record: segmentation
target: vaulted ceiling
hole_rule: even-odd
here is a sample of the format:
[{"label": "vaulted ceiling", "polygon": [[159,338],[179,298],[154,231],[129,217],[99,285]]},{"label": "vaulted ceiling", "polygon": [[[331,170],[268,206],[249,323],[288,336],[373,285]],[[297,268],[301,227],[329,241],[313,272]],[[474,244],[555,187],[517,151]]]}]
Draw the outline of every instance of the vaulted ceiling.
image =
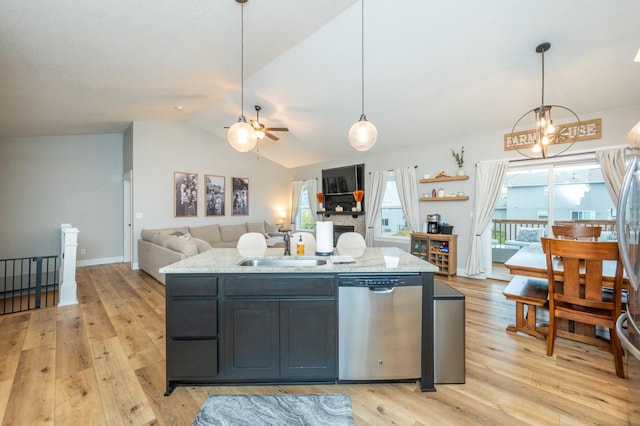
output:
[{"label": "vaulted ceiling", "polygon": [[[545,103],[569,106],[580,115],[640,104],[640,63],[632,62],[640,45],[640,1],[622,0],[605,3],[600,0],[526,1],[519,0],[451,1],[411,0],[402,1],[366,0],[364,17],[365,113],[378,129],[377,152],[511,127],[518,117],[541,102],[541,58],[534,48],[544,40],[553,44],[545,56]],[[151,120],[187,120],[212,134],[212,143],[226,145],[226,128],[240,116],[240,5],[234,0],[58,0],[3,0],[0,4],[0,136],[9,137],[123,132],[131,122]],[[260,155],[291,168],[354,154],[346,139],[348,130],[361,114],[361,2],[356,0],[249,0],[244,7],[244,116],[255,119],[254,104],[262,105],[261,121],[268,126],[290,128],[277,142],[266,139],[259,143]]]}]

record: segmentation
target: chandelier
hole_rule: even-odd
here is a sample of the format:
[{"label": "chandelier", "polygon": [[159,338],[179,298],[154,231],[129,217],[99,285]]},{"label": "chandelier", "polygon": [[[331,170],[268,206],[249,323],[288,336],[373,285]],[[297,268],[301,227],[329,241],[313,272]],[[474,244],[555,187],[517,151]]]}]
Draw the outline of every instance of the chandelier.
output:
[{"label": "chandelier", "polygon": [[[559,105],[545,105],[544,100],[544,53],[550,49],[551,45],[549,42],[539,44],[536,48],[536,52],[541,54],[542,76],[541,104],[523,114],[516,122],[512,128],[511,137],[514,149],[527,158],[550,158],[555,157],[567,151],[576,141],[578,137],[578,131],[571,132],[569,128],[554,124],[552,117],[552,110],[563,110],[573,116],[576,120],[579,128],[580,124],[580,119],[574,111],[567,107]],[[523,119],[533,113],[534,128],[533,132],[518,132],[527,134],[524,136],[516,135],[515,131],[520,125]],[[551,155],[548,150],[549,146],[558,144],[567,144],[563,148]]]}]

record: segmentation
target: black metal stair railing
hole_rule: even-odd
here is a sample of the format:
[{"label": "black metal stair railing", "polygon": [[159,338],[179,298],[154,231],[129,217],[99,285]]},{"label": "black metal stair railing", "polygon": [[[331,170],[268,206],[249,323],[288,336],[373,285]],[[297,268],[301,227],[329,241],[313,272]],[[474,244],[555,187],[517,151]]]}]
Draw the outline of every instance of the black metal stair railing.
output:
[{"label": "black metal stair railing", "polygon": [[57,305],[59,286],[58,255],[45,256],[7,259],[0,259],[0,315],[26,311],[43,307],[53,306]]}]

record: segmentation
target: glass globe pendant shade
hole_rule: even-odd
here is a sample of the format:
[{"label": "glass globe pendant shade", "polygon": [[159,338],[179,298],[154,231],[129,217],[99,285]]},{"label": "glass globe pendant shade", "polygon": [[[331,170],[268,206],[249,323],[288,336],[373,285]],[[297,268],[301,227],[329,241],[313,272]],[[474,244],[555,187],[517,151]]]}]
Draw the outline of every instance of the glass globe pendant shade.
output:
[{"label": "glass globe pendant shade", "polygon": [[232,125],[229,129],[227,137],[230,144],[234,149],[240,152],[247,152],[252,150],[257,145],[257,137],[254,129],[246,120],[242,115],[238,122]]},{"label": "glass globe pendant shade", "polygon": [[377,129],[371,122],[367,121],[365,116],[363,114],[359,121],[352,125],[348,134],[348,138],[350,143],[353,148],[359,151],[366,151],[370,149],[375,145],[377,138]]}]

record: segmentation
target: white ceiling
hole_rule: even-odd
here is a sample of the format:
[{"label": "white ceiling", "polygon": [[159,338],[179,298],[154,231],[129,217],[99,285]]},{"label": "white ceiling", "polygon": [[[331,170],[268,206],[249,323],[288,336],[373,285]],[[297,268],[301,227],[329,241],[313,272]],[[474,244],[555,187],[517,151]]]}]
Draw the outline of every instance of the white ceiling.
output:
[{"label": "white ceiling", "polygon": [[[640,45],[640,0],[563,0],[407,1],[369,0],[365,1],[365,112],[380,134],[374,150],[382,152],[397,148],[509,128],[522,113],[540,104],[541,84],[540,55],[534,52],[538,44],[547,40],[553,45],[545,55],[545,103],[565,105],[582,115],[640,103],[640,63],[632,62]],[[216,136],[211,143],[226,144],[226,127],[236,122],[240,111],[240,5],[233,0],[57,0],[2,0],[0,7],[0,137],[110,133],[122,132],[131,122],[149,120],[188,120]],[[249,0],[245,5],[244,36],[244,115],[255,119],[254,104],[262,105],[261,121],[271,127],[290,127],[277,143],[267,139],[259,144],[260,154],[289,168],[354,155],[345,135],[361,113],[360,1],[354,0]],[[173,106],[184,105],[182,113]]]}]

